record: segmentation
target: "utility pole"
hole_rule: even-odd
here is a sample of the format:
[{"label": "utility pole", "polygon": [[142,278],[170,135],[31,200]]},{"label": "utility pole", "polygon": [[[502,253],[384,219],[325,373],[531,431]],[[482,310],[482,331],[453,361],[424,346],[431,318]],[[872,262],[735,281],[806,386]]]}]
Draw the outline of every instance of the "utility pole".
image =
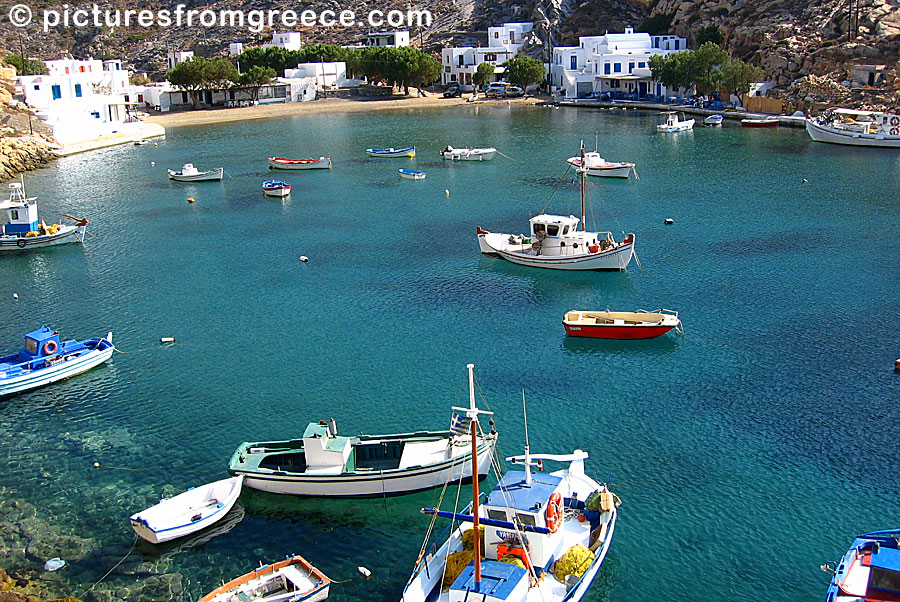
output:
[{"label": "utility pole", "polygon": [[[22,75],[28,75],[26,67],[26,60],[23,40],[21,30],[19,30],[18,35],[20,46],[20,54],[22,61]],[[26,107],[26,111],[28,115],[29,129],[30,135],[34,135],[31,109],[28,105],[27,100],[27,94],[23,84],[23,100],[25,100]]]}]

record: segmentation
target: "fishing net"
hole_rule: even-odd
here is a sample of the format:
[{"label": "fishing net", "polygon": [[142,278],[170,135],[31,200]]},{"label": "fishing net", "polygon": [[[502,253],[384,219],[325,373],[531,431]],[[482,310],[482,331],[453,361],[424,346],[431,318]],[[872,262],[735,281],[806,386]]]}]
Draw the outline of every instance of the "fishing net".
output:
[{"label": "fishing net", "polygon": [[590,566],[594,559],[595,555],[587,548],[581,545],[576,545],[569,549],[556,563],[554,569],[554,574],[559,581],[564,582],[568,575],[575,575],[579,579]]},{"label": "fishing net", "polygon": [[442,585],[448,588],[457,579],[464,569],[467,566],[473,561],[474,557],[473,551],[468,549],[448,555]]},{"label": "fishing net", "polygon": [[[462,536],[462,540],[465,550],[474,550],[474,528],[471,528],[463,532]],[[481,544],[481,553],[483,558],[485,552],[484,537],[484,526],[479,525],[480,538]]]},{"label": "fishing net", "polygon": [[506,555],[499,559],[499,562],[503,563],[512,564],[520,568],[528,570],[523,561],[519,557],[510,555]]}]

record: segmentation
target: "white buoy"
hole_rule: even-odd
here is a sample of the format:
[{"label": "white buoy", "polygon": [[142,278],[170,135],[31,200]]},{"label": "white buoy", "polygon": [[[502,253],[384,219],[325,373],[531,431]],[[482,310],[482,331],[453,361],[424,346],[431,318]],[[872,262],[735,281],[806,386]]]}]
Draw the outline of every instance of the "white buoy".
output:
[{"label": "white buoy", "polygon": [[93,468],[98,468],[102,465],[100,463],[95,461],[93,465],[95,467]]},{"label": "white buoy", "polygon": [[445,189],[445,192],[446,196],[450,196],[450,192],[449,189]]},{"label": "white buoy", "polygon": [[14,300],[18,300],[18,298],[19,298],[17,293],[13,293],[12,297]]},{"label": "white buoy", "polygon": [[364,578],[369,578],[371,575],[371,571],[365,567],[359,565],[358,570],[361,574],[362,574]]},{"label": "white buoy", "polygon": [[151,161],[151,166],[155,166],[156,165],[155,161]]},{"label": "white buoy", "polygon": [[299,258],[300,261],[305,263],[309,261],[309,259],[307,256],[303,255],[302,254]]},{"label": "white buoy", "polygon": [[805,178],[801,181],[804,183],[808,183],[808,179]]},{"label": "white buoy", "polygon": [[175,338],[173,337],[161,337],[160,339],[160,343],[173,343],[175,342]]},{"label": "white buoy", "polygon": [[667,218],[663,221],[666,225],[670,225],[674,224],[674,220],[671,218]]}]

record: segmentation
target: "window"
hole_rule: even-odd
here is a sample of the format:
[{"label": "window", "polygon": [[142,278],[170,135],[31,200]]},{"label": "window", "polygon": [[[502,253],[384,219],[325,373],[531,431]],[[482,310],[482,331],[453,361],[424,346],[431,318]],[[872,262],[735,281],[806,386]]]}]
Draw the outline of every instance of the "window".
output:
[{"label": "window", "polygon": [[616,63],[613,65],[613,69],[614,73],[620,73],[622,69],[621,68],[621,63]]},{"label": "window", "polygon": [[562,235],[566,235],[569,231],[569,226],[567,225],[563,227]]},{"label": "window", "polygon": [[70,73],[70,69],[69,67],[65,67],[65,74],[69,74]]},{"label": "window", "polygon": [[464,65],[464,57],[463,55],[459,55],[458,58],[458,66],[461,67]]},{"label": "window", "polygon": [[99,111],[95,111],[91,113],[91,116],[97,119],[100,119],[100,115]]},{"label": "window", "polygon": [[536,526],[535,518],[532,514],[517,513],[516,518],[519,524],[531,526]]},{"label": "window", "polygon": [[577,56],[573,54],[570,58],[570,68],[573,70],[577,69]]},{"label": "window", "polygon": [[536,235],[540,232],[545,232],[545,225],[543,224],[537,223],[533,225],[533,234]]},{"label": "window", "polygon": [[79,66],[79,72],[85,72],[85,69],[83,65]]},{"label": "window", "polygon": [[137,98],[137,100],[140,104],[140,102],[144,102],[143,94],[139,94]]},{"label": "window", "polygon": [[450,73],[451,71],[451,67],[449,66],[445,66],[445,71],[446,73]]},{"label": "window", "polygon": [[640,69],[644,69],[646,65],[646,63],[644,62],[638,62],[638,68]]},{"label": "window", "polygon": [[494,35],[495,39],[498,39],[499,37],[499,32],[496,32],[495,30]]},{"label": "window", "polygon": [[450,79],[452,82],[456,82],[457,80],[456,74],[451,74]]},{"label": "window", "polygon": [[610,80],[609,86],[616,89],[620,88],[620,84],[619,80],[618,80],[612,79],[614,80]]},{"label": "window", "polygon": [[34,85],[34,90],[36,91],[40,90],[40,86],[38,85]]},{"label": "window", "polygon": [[181,93],[182,99],[182,103],[187,103],[188,101],[188,96],[187,92],[183,92]]},{"label": "window", "polygon": [[485,61],[488,62],[496,62],[497,60],[497,55],[492,53],[493,54],[486,54],[485,57]]},{"label": "window", "polygon": [[679,40],[676,39],[674,42],[674,49],[677,50],[679,49]]},{"label": "window", "polygon": [[633,71],[635,64],[634,62],[629,62],[628,71],[630,75]]},{"label": "window", "polygon": [[28,352],[32,354],[36,354],[37,350],[38,344],[36,340],[30,338],[26,338],[25,348]]},{"label": "window", "polygon": [[611,73],[611,69],[610,64],[609,62],[605,62],[604,65],[604,74],[608,74],[607,75]]},{"label": "window", "polygon": [[61,89],[60,85],[52,85],[51,87],[53,100],[56,100],[61,98]]},{"label": "window", "polygon": [[75,96],[78,97],[82,97],[82,91],[81,84],[75,84]]},{"label": "window", "polygon": [[547,228],[547,232],[549,236],[558,236],[559,232],[559,226],[557,225],[548,225]]},{"label": "window", "polygon": [[507,516],[505,511],[492,509],[487,509],[488,518],[494,520],[507,521]]},{"label": "window", "polygon": [[18,210],[13,209],[12,211],[11,209],[11,219],[13,220],[17,220],[19,219]]}]

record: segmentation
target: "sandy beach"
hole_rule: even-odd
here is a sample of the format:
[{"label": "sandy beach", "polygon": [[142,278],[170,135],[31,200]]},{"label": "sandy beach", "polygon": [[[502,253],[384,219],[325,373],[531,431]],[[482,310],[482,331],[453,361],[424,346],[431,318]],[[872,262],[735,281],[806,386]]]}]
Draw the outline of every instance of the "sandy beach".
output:
[{"label": "sandy beach", "polygon": [[146,120],[167,128],[270,118],[288,116],[332,112],[355,112],[402,109],[436,108],[476,104],[490,105],[509,102],[516,105],[535,104],[543,101],[536,97],[506,99],[480,99],[474,103],[467,103],[465,98],[444,98],[438,94],[433,94],[426,97],[396,97],[389,99],[367,100],[352,100],[336,98],[320,99],[303,103],[280,103],[248,107],[194,110],[152,115]]}]

